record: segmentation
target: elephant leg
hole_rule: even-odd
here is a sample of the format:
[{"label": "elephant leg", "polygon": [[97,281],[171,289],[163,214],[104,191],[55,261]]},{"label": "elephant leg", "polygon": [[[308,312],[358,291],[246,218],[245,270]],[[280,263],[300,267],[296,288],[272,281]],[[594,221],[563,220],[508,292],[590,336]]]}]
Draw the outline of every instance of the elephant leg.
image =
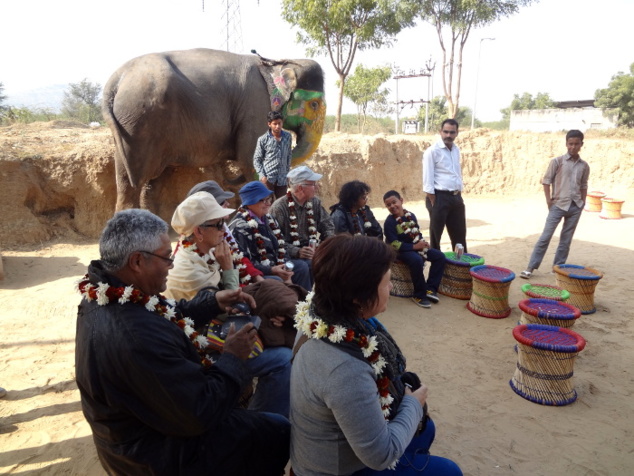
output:
[{"label": "elephant leg", "polygon": [[115,158],[115,170],[117,190],[117,196],[116,211],[132,208],[139,208],[140,200],[141,187],[133,187],[131,184],[124,165],[119,159]]}]

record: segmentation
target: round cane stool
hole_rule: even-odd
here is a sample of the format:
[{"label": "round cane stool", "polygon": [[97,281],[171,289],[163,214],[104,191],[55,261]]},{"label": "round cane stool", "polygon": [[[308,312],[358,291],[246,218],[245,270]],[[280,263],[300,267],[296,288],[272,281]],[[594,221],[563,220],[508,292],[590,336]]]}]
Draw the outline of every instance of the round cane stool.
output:
[{"label": "round cane stool", "polygon": [[484,258],[473,254],[464,253],[457,261],[455,252],[445,252],[446,261],[440,285],[438,291],[441,294],[455,298],[465,300],[469,300],[472,292],[472,278],[469,271],[472,267],[484,264]]},{"label": "round cane stool", "polygon": [[601,199],[607,195],[605,193],[598,191],[591,191],[587,193],[585,211],[592,212],[600,212],[602,209],[602,203]]},{"label": "round cane stool", "polygon": [[567,302],[580,309],[582,314],[591,314],[597,311],[594,305],[594,294],[596,286],[601,278],[603,277],[603,273],[597,270],[577,265],[563,264],[552,267],[555,274],[557,285],[569,291],[571,297]]},{"label": "round cane stool", "polygon": [[599,217],[603,219],[622,219],[621,210],[624,201],[612,198],[601,198],[602,208]]},{"label": "round cane stool", "polygon": [[520,301],[518,305],[522,312],[519,324],[538,324],[555,326],[565,328],[571,328],[575,322],[581,315],[580,310],[572,305],[547,299],[532,298]]},{"label": "round cane stool", "polygon": [[570,297],[570,293],[566,290],[556,286],[541,284],[535,284],[527,283],[522,285],[521,289],[524,294],[530,298],[539,298],[557,301],[567,301]]},{"label": "round cane stool", "polygon": [[513,330],[513,335],[518,344],[518,360],[514,374],[509,383],[512,389],[519,395],[532,402],[544,405],[561,406],[569,404],[575,401],[577,397],[572,381],[574,362],[578,353],[584,348],[586,343],[583,337],[570,329],[553,326],[534,324],[516,326]]},{"label": "round cane stool", "polygon": [[515,274],[509,269],[487,265],[474,266],[470,271],[473,281],[473,290],[467,308],[475,314],[484,317],[497,319],[506,317],[510,315],[511,309],[508,304],[508,297],[511,281],[515,278]]},{"label": "round cane stool", "polygon": [[393,286],[390,295],[401,297],[414,297],[414,289],[409,268],[405,263],[397,260],[392,263],[391,270],[391,281]]}]

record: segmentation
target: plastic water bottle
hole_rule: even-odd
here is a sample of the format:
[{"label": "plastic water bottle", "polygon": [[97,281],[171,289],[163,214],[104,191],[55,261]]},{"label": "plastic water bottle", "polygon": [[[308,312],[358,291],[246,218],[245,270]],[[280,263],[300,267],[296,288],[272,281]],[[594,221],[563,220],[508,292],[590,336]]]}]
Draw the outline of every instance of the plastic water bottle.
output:
[{"label": "plastic water bottle", "polygon": [[455,257],[457,261],[460,261],[462,256],[464,252],[464,248],[462,244],[458,243],[459,244],[456,244],[454,252],[455,252]]}]

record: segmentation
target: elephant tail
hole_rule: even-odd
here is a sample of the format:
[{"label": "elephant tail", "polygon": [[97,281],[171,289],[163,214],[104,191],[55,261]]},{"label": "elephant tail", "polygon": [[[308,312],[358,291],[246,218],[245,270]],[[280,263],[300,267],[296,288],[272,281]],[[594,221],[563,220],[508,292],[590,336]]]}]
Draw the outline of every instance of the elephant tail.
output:
[{"label": "elephant tail", "polygon": [[102,114],[106,123],[109,125],[115,142],[115,162],[120,161],[119,167],[122,164],[125,168],[128,179],[133,188],[137,186],[135,178],[131,172],[129,166],[129,162],[123,142],[123,138],[124,130],[113,112],[115,98],[118,90],[120,75],[118,70],[110,78],[104,88],[102,104]]}]

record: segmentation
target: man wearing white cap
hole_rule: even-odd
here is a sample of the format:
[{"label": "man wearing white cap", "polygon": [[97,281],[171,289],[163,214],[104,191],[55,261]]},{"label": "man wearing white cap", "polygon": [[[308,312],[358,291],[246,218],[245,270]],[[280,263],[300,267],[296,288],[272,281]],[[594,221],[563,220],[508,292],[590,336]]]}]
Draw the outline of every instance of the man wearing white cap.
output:
[{"label": "man wearing white cap", "polygon": [[[229,289],[238,289],[238,270],[234,269],[232,258],[228,244],[224,239],[224,219],[235,210],[221,207],[213,196],[207,192],[197,192],[185,199],[176,209],[171,222],[172,226],[181,236],[174,255],[174,266],[168,273],[166,296],[176,299],[190,299],[206,287],[215,292],[218,288]],[[251,410],[277,413],[288,417],[290,376],[292,352],[288,347],[271,347],[265,349],[258,356],[249,359],[245,363],[254,376],[258,377],[258,384],[249,406]]]},{"label": "man wearing white cap", "polygon": [[318,181],[322,178],[321,174],[316,173],[306,166],[300,166],[291,170],[287,176],[290,189],[286,195],[276,200],[271,207],[270,213],[278,221],[283,236],[287,243],[287,251],[292,259],[301,259],[306,260],[310,263],[314,253],[314,248],[317,244],[330,236],[334,235],[334,223],[316,195],[319,187]]}]

